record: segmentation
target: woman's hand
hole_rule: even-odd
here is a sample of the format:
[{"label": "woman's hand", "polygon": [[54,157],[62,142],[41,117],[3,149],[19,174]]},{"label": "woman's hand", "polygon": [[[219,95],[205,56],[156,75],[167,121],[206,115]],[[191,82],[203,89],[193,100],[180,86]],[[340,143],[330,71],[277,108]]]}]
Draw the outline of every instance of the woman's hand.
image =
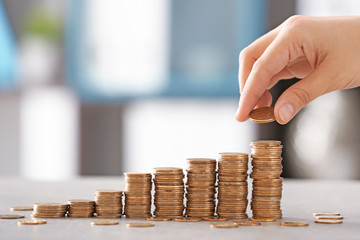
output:
[{"label": "woman's hand", "polygon": [[350,17],[317,17],[293,16],[276,28],[258,39],[242,51],[239,58],[239,84],[241,97],[236,115],[238,122],[247,120],[251,111],[256,107],[271,106],[272,97],[268,90],[272,88],[279,80],[297,77],[302,79],[283,92],[275,104],[275,117],[280,124],[286,124],[306,105],[319,96],[336,90],[360,87],[360,17],[356,16]]}]

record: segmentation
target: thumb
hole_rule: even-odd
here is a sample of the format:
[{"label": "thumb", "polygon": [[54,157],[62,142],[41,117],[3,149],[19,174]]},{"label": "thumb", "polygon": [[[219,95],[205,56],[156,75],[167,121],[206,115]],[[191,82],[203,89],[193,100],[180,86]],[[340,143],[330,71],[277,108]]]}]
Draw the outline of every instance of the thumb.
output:
[{"label": "thumb", "polygon": [[293,85],[289,88],[280,96],[275,105],[275,116],[279,124],[285,124],[289,122],[299,111],[313,100],[318,97],[328,92],[329,92],[329,83],[330,75],[324,62],[320,64],[313,72],[303,79]]}]

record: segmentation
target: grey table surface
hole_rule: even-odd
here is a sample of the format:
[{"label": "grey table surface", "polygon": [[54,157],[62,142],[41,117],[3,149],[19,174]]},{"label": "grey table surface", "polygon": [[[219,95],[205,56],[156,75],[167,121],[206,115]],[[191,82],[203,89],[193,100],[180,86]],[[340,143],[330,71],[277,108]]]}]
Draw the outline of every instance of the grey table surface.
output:
[{"label": "grey table surface", "polygon": [[[279,226],[279,221],[271,223],[265,223],[259,227],[240,227],[232,229],[212,229],[209,222],[188,223],[170,222],[155,222],[155,227],[149,228],[127,228],[125,223],[144,221],[140,220],[121,218],[119,225],[109,226],[91,226],[90,222],[95,219],[73,219],[69,218],[55,219],[47,219],[48,223],[44,225],[28,226],[18,226],[17,220],[0,220],[0,239],[75,239],[79,240],[84,239],[186,239],[265,239],[269,240],[274,239],[360,239],[360,181],[310,180],[292,180],[286,179],[284,183],[282,205],[284,218],[280,221],[293,220],[305,221],[311,224],[307,227],[296,228]],[[16,178],[0,178],[0,214],[10,213],[11,206],[31,205],[36,202],[65,201],[76,198],[86,198],[93,199],[95,189],[111,188],[124,189],[124,182],[122,177],[87,177],[64,181],[48,182],[32,181]],[[336,225],[314,224],[312,213],[320,211],[339,211],[344,217],[344,223]],[[26,219],[30,218],[30,212],[19,212],[25,215]]]}]

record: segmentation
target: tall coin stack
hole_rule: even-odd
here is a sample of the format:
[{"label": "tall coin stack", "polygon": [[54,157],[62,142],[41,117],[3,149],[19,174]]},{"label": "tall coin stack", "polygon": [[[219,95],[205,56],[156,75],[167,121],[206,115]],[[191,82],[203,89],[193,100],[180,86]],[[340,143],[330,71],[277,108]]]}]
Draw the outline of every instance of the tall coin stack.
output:
[{"label": "tall coin stack", "polygon": [[275,218],[277,219],[282,218],[281,204],[282,190],[282,184],[283,180],[280,176],[282,172],[282,159],[281,155],[283,146],[282,146],[280,141],[272,140],[264,140],[262,141],[255,141],[250,144],[251,146],[252,166],[253,168],[250,177],[253,178],[253,186],[251,207],[254,219],[264,219]]},{"label": "tall coin stack", "polygon": [[95,192],[96,214],[98,218],[117,218],[121,217],[122,213],[122,198],[123,192],[119,190],[109,189],[101,189],[103,190],[98,190]]},{"label": "tall coin stack", "polygon": [[155,188],[154,201],[155,209],[154,213],[156,217],[169,216],[183,216],[184,208],[184,181],[183,183],[184,176],[182,168],[168,167],[161,167],[157,168],[154,168],[154,182]]},{"label": "tall coin stack", "polygon": [[201,217],[214,216],[215,210],[215,195],[216,173],[216,159],[200,158],[191,158],[187,160],[187,181],[186,196],[187,200],[186,207],[186,215],[190,217]]},{"label": "tall coin stack", "polygon": [[231,219],[244,219],[248,217],[246,213],[248,201],[247,199],[248,191],[248,185],[247,181],[248,175],[248,154],[242,153],[219,153],[218,170],[218,196],[217,215],[220,217],[225,217]]},{"label": "tall coin stack", "polygon": [[125,177],[126,186],[125,193],[125,215],[129,218],[147,218],[151,216],[151,201],[152,177],[151,173],[124,173]]},{"label": "tall coin stack", "polygon": [[90,200],[78,199],[68,200],[69,207],[67,216],[70,217],[81,218],[85,218],[92,217],[94,213],[95,207],[95,201]]},{"label": "tall coin stack", "polygon": [[65,203],[57,203],[43,202],[41,203],[35,203],[33,207],[33,210],[32,217],[37,218],[58,218],[65,217],[65,213],[66,215],[68,205]]}]

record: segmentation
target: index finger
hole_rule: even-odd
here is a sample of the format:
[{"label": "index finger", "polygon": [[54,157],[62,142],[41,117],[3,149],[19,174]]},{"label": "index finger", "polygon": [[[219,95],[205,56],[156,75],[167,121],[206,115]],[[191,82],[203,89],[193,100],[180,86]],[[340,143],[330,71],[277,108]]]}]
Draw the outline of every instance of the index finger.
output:
[{"label": "index finger", "polygon": [[256,105],[259,101],[261,97],[269,87],[270,81],[274,75],[278,73],[286,66],[289,61],[289,52],[287,44],[287,39],[283,36],[279,34],[275,39],[268,47],[255,63],[251,71],[243,89],[240,99],[237,120],[242,121],[247,120],[251,110],[253,110]]},{"label": "index finger", "polygon": [[244,87],[244,86],[254,64],[259,57],[263,54],[266,49],[270,44],[276,37],[280,29],[280,26],[279,26],[256,40],[247,47],[241,51],[240,55],[239,56],[239,72],[238,76],[240,92],[241,94]]}]

